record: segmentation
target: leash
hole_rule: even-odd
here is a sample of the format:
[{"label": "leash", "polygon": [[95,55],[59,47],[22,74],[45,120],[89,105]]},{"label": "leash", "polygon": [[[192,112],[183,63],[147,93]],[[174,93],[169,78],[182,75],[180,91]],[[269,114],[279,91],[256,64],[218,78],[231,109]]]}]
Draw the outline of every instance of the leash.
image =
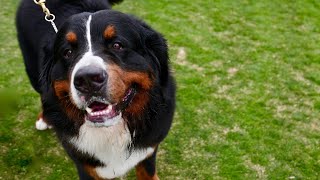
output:
[{"label": "leash", "polygon": [[54,22],[55,18],[55,15],[51,13],[50,12],[48,8],[47,8],[45,4],[46,0],[33,0],[35,4],[36,4],[40,6],[41,6],[42,9],[45,14],[45,20],[48,22],[50,22],[53,28],[56,33],[58,32],[58,30]]}]

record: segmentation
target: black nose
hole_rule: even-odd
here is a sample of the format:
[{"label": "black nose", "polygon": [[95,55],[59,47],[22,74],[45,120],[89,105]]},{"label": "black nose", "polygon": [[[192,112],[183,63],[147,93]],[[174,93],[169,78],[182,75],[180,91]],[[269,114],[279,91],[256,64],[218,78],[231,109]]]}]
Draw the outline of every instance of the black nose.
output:
[{"label": "black nose", "polygon": [[107,78],[107,74],[105,70],[101,68],[94,66],[86,66],[86,67],[79,69],[76,73],[74,79],[74,85],[77,90],[83,93],[88,93],[97,92],[106,84]]}]

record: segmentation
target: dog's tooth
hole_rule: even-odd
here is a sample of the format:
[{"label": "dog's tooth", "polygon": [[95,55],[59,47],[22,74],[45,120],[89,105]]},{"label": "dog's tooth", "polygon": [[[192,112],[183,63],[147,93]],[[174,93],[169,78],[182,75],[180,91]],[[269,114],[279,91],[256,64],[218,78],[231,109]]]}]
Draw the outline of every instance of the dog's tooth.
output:
[{"label": "dog's tooth", "polygon": [[86,111],[89,113],[93,112],[92,111],[92,109],[88,107],[86,107]]},{"label": "dog's tooth", "polygon": [[112,109],[112,105],[108,105],[107,110],[111,110]]}]

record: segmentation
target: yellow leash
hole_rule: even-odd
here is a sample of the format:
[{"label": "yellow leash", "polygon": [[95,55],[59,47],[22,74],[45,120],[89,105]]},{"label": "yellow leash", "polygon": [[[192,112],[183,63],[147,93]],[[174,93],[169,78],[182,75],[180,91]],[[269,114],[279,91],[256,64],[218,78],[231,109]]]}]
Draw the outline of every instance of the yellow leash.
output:
[{"label": "yellow leash", "polygon": [[45,20],[48,22],[50,22],[53,28],[56,33],[58,32],[58,30],[54,22],[55,18],[55,15],[50,13],[49,9],[47,8],[45,4],[46,0],[34,0],[34,3],[40,6],[41,6],[42,9],[45,14]]}]

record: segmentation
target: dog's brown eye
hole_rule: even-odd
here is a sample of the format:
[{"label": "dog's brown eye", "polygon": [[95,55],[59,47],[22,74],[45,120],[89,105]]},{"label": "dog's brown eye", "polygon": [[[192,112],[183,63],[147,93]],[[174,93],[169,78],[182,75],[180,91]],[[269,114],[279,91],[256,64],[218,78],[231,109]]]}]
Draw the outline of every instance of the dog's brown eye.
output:
[{"label": "dog's brown eye", "polygon": [[67,59],[71,58],[72,54],[72,50],[68,49],[65,50],[63,55],[65,59]]},{"label": "dog's brown eye", "polygon": [[123,48],[121,44],[117,42],[113,44],[112,48],[117,50],[121,50]]}]

